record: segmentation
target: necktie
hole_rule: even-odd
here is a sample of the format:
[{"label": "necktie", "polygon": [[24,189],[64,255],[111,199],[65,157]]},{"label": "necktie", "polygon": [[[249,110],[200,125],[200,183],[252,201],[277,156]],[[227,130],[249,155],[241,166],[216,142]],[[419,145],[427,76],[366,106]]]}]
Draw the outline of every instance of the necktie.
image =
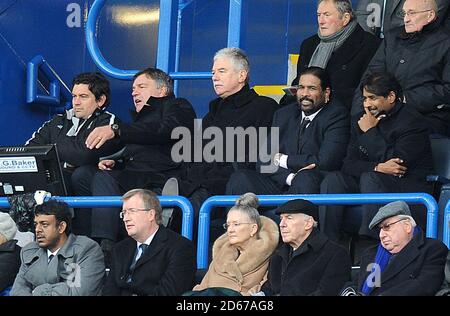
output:
[{"label": "necktie", "polygon": [[130,266],[129,272],[129,276],[127,280],[128,283],[130,283],[132,278],[133,273],[136,266],[136,264],[139,259],[144,253],[145,251],[148,247],[149,246],[145,244],[141,244],[137,250],[136,249],[136,253]]},{"label": "necktie", "polygon": [[54,256],[52,253],[48,258],[48,263],[52,262],[51,261],[54,257]]},{"label": "necktie", "polygon": [[306,117],[305,117],[302,121],[300,125],[299,134],[299,140],[300,142],[301,138],[305,131],[307,126],[310,122],[310,119]]}]

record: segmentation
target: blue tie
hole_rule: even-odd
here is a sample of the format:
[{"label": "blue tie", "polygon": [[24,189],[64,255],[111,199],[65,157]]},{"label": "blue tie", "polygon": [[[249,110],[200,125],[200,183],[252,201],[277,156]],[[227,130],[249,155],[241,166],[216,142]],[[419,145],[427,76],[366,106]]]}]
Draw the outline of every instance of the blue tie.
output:
[{"label": "blue tie", "polygon": [[129,272],[129,276],[127,280],[128,283],[130,283],[132,279],[132,275],[136,266],[137,261],[140,259],[148,247],[148,245],[146,244],[141,244],[137,250],[136,249],[136,253],[130,266]]}]

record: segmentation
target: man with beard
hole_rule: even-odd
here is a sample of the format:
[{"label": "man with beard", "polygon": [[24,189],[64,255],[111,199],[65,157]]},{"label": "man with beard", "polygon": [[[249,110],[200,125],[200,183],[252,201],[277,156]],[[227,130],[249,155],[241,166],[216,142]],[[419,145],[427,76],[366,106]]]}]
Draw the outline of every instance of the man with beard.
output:
[{"label": "man with beard", "polygon": [[71,233],[71,211],[66,203],[51,200],[36,206],[34,220],[36,241],[25,246],[21,252],[21,266],[10,295],[19,296],[93,296],[100,294],[105,271],[104,260],[100,246],[94,241],[84,236],[77,236]]},{"label": "man with beard", "polygon": [[[227,184],[227,194],[242,194],[246,192],[253,192],[257,194],[287,194],[316,193],[320,192],[320,183],[327,173],[339,169],[344,158],[349,136],[349,117],[347,109],[336,100],[332,99],[330,79],[326,71],[317,67],[311,67],[300,73],[299,85],[295,88],[298,102],[280,109],[274,113],[272,128],[278,128],[279,134],[279,153],[275,154],[273,161],[275,171],[271,173],[260,173],[254,170],[241,170],[234,173]],[[270,144],[273,149],[274,144]]]}]

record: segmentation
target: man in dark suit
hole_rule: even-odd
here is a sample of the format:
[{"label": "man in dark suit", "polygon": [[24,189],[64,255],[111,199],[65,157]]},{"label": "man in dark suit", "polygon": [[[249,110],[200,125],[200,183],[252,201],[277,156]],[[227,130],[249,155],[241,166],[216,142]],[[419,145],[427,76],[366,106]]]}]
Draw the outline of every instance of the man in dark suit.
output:
[{"label": "man in dark suit", "polygon": [[448,251],[447,247],[439,240],[424,237],[423,231],[417,226],[408,206],[404,201],[396,201],[381,207],[370,223],[368,228],[379,231],[380,242],[377,246],[367,249],[362,257],[360,273],[358,279],[358,285],[346,288],[341,295],[346,296],[354,295],[387,296],[434,296],[439,289],[444,279],[444,271],[445,261]]},{"label": "man in dark suit", "polygon": [[[78,191],[84,195],[103,196],[120,195],[131,189],[138,188],[148,188],[160,193],[166,181],[171,177],[179,175],[182,169],[181,164],[173,161],[171,155],[171,150],[174,142],[171,138],[172,130],[180,126],[193,130],[194,120],[196,115],[188,100],[175,97],[173,91],[173,80],[163,71],[153,68],[148,68],[135,74],[134,78],[132,95],[135,109],[131,113],[133,119],[132,123],[121,123],[94,129],[87,138],[86,147],[93,149],[104,146],[106,140],[116,139],[125,146],[125,151],[113,158],[105,158],[98,163],[98,168],[84,168],[76,171],[73,177],[77,177]],[[119,217],[120,208],[92,208],[92,230],[90,236],[99,240],[104,251],[107,264],[112,244],[120,237],[119,230],[120,226]]]},{"label": "man in dark suit", "polygon": [[195,250],[192,242],[176,233],[162,226],[162,210],[158,198],[152,191],[141,189],[135,189],[126,193],[123,197],[123,209],[120,215],[123,221],[129,237],[116,244],[113,249],[111,269],[103,289],[103,295],[124,296],[134,295],[151,296],[174,296],[179,295],[192,288],[196,269],[196,261]]},{"label": "man in dark suit", "polygon": [[[227,194],[242,194],[246,192],[253,192],[257,194],[279,194],[320,193],[320,182],[329,171],[339,170],[344,157],[349,137],[349,120],[348,110],[332,97],[330,79],[326,71],[317,67],[312,67],[305,70],[300,74],[299,85],[297,91],[297,103],[282,108],[275,112],[272,127],[272,132],[279,131],[279,153],[275,154],[273,161],[275,171],[271,173],[263,173],[253,170],[241,170],[234,173],[227,184]],[[271,143],[269,147],[273,148],[277,144]],[[261,165],[259,171],[264,172]]]},{"label": "man in dark suit", "polygon": [[344,284],[350,279],[351,261],[348,252],[342,247],[329,240],[326,236],[317,229],[318,207],[307,200],[297,199],[288,202],[277,208],[276,212],[280,217],[280,230],[283,242],[270,258],[267,281],[263,285],[261,290],[266,295],[297,296],[313,295],[318,296],[327,295],[337,295]]},{"label": "man in dark suit", "polygon": [[[317,13],[318,25],[318,33],[306,39],[301,43],[297,68],[297,76],[291,84],[297,86],[299,77],[303,70],[311,66],[317,66],[327,70],[331,78],[331,83],[333,87],[334,98],[340,99],[342,103],[350,109],[354,91],[358,85],[362,75],[380,43],[380,40],[373,35],[363,30],[357,23],[350,0],[323,0],[318,3]],[[295,98],[284,97],[280,103],[284,104],[295,102]]]},{"label": "man in dark suit", "polygon": [[[393,75],[388,73],[374,73],[363,81],[364,106],[365,112],[353,121],[350,144],[341,171],[328,174],[322,183],[320,193],[373,193],[396,192],[431,192],[431,187],[426,181],[426,175],[431,173],[433,169],[429,136],[426,124],[419,114],[401,102],[402,96],[401,87]],[[339,205],[320,206],[320,228],[331,240],[339,241],[343,239],[344,206]],[[376,205],[363,205],[362,222],[358,234],[375,239],[379,238],[375,232],[368,229],[369,223],[378,209]],[[422,227],[425,227],[426,212],[420,208],[414,211],[414,217]]]}]

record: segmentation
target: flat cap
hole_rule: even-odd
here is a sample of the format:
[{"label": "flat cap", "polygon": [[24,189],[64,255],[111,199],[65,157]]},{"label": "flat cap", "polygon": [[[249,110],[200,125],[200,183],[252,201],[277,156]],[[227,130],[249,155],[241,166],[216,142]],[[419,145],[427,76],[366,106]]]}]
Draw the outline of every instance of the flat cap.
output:
[{"label": "flat cap", "polygon": [[369,225],[369,229],[373,229],[375,227],[380,223],[386,219],[394,216],[401,215],[406,215],[411,216],[411,213],[408,205],[403,201],[396,201],[388,204],[380,208],[379,210],[373,218]]},{"label": "flat cap", "polygon": [[279,206],[275,211],[275,213],[279,215],[282,214],[287,213],[291,214],[296,213],[302,213],[313,217],[315,221],[318,221],[319,216],[318,215],[318,207],[314,204],[307,200],[301,199],[295,199],[287,202]]}]

